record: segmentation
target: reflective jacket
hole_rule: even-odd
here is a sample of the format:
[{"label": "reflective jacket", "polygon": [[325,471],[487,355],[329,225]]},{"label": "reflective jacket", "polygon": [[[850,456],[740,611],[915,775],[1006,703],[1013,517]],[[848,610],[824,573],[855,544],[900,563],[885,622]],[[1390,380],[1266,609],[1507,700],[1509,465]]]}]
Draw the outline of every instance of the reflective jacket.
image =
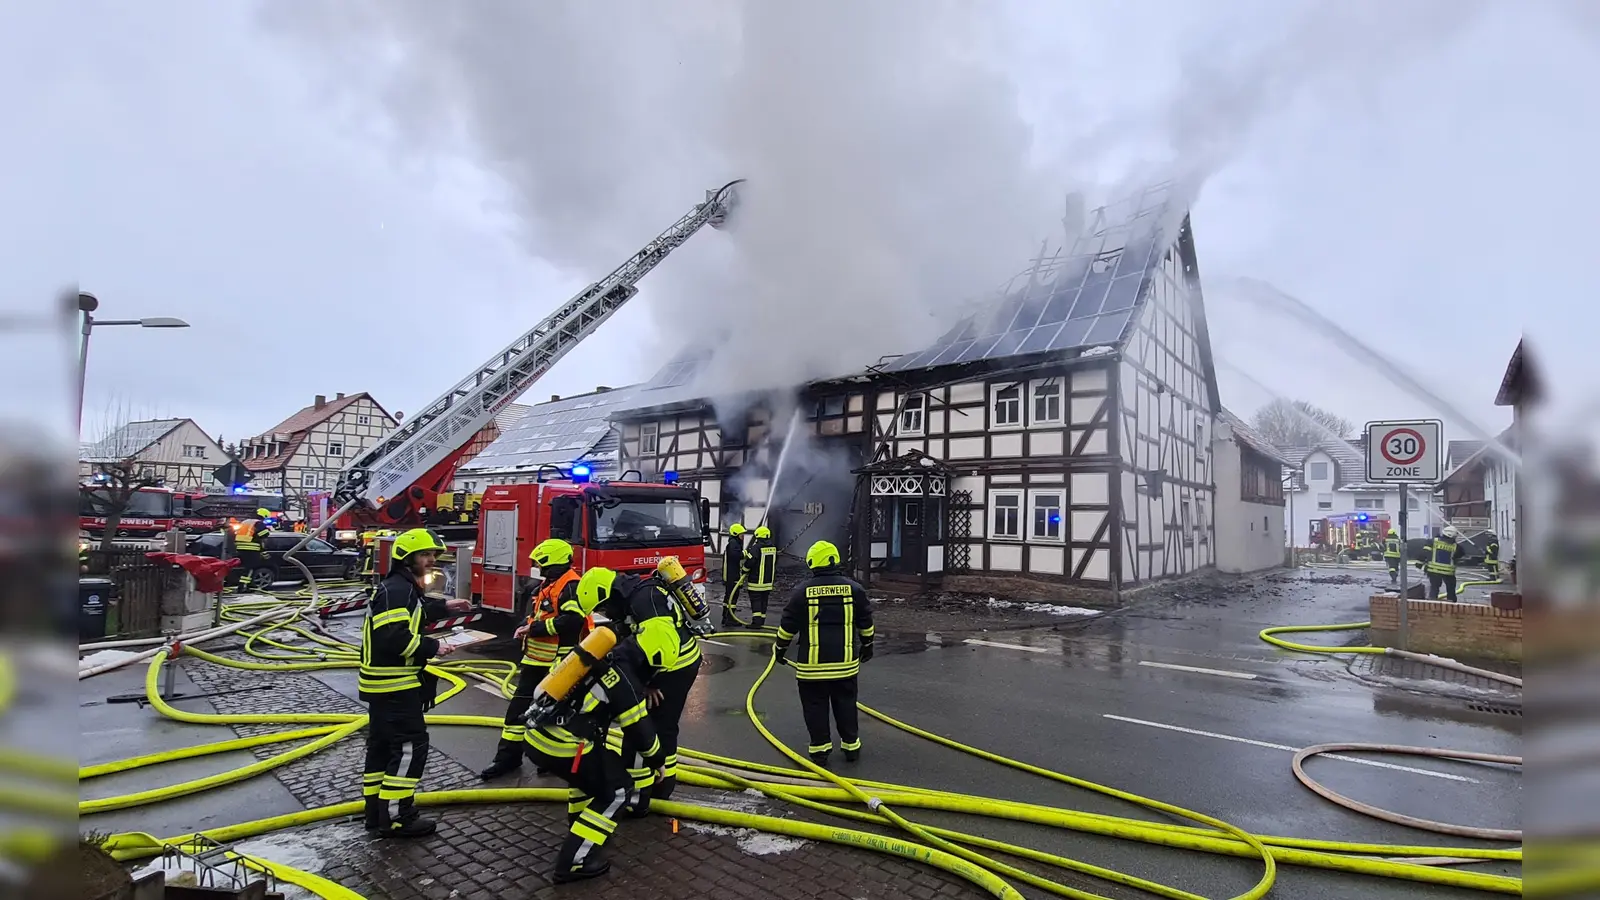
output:
[{"label": "reflective jacket", "polygon": [[1387,558],[1399,558],[1403,555],[1402,553],[1400,540],[1396,537],[1386,538],[1384,545],[1384,550],[1383,555]]},{"label": "reflective jacket", "polygon": [[660,584],[653,575],[648,578],[619,572],[613,587],[615,597],[609,606],[616,618],[629,624],[635,629],[650,619],[665,616],[670,617],[679,635],[679,651],[677,660],[661,668],[661,672],[677,671],[698,663],[702,655],[698,639],[688,628],[686,615],[671,598],[664,585]]},{"label": "reflective jacket", "polygon": [[424,666],[438,653],[439,641],[422,634],[424,622],[445,617],[448,611],[445,601],[427,598],[406,567],[397,567],[372,590],[363,626],[358,686],[362,700],[370,700],[378,696],[421,687]]},{"label": "reflective jacket", "polygon": [[527,623],[530,627],[524,639],[522,665],[551,667],[570,653],[588,632],[588,623],[576,604],[576,586],[581,577],[569,567],[558,576],[545,582],[534,595]]},{"label": "reflective jacket", "polygon": [[261,542],[268,530],[266,526],[259,520],[252,519],[244,522],[235,531],[235,549],[239,552],[259,552],[263,550]]},{"label": "reflective jacket", "polygon": [[529,746],[549,756],[571,758],[595,750],[596,740],[611,743],[610,733],[614,731],[631,747],[638,748],[650,769],[660,768],[665,759],[661,742],[648,712],[646,697],[646,679],[640,658],[623,648],[608,656],[609,665],[582,700],[578,716],[566,727],[529,723],[524,739]]},{"label": "reflective jacket", "polygon": [[793,665],[799,680],[833,680],[857,676],[861,665],[856,643],[858,637],[863,648],[871,645],[875,634],[870,603],[865,588],[837,570],[826,569],[801,582],[791,593],[780,620],[775,653],[782,657],[792,641],[797,645]]},{"label": "reflective jacket", "polygon": [[756,591],[771,591],[775,583],[777,549],[772,538],[753,538],[744,551],[744,568],[746,576],[746,589]]},{"label": "reflective jacket", "polygon": [[726,539],[722,556],[722,579],[726,589],[730,589],[743,577],[744,559],[744,539],[742,535],[729,535]]},{"label": "reflective jacket", "polygon": [[1490,542],[1486,548],[1485,559],[1485,564],[1493,564],[1498,562],[1499,548],[1498,542]]},{"label": "reflective jacket", "polygon": [[1444,575],[1453,575],[1456,569],[1455,562],[1462,552],[1459,544],[1442,536],[1435,537],[1430,547],[1425,569],[1428,573]]}]

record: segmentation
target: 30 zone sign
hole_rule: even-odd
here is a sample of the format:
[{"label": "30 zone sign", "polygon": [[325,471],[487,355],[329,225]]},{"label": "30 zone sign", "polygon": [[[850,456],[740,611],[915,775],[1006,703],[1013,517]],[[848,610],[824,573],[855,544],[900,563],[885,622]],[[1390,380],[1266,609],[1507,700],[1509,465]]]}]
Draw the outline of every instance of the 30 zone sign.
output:
[{"label": "30 zone sign", "polygon": [[1442,480],[1442,424],[1436,420],[1373,422],[1367,424],[1367,477],[1369,482],[1390,483],[1434,483]]}]

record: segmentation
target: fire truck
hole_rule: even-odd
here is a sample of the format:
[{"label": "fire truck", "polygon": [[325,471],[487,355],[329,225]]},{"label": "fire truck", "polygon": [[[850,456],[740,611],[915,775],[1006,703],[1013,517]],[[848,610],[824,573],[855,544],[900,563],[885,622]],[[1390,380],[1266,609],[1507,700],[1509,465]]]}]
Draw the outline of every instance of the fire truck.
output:
[{"label": "fire truck", "polygon": [[1345,548],[1354,559],[1366,556],[1376,559],[1382,558],[1382,544],[1391,527],[1389,516],[1385,513],[1352,512],[1311,520],[1311,542],[1332,549]]},{"label": "fire truck", "polygon": [[[398,530],[425,525],[419,510],[437,510],[468,447],[503,410],[638,292],[637,283],[704,226],[723,227],[737,202],[737,180],[716,190],[605,277],[587,287],[352,460],[342,472],[332,495],[338,509],[312,514],[316,532],[326,530],[337,536],[376,530]],[[470,576],[463,578],[483,609],[516,614],[516,578],[529,574],[528,552],[541,540],[556,535],[574,543],[578,564],[642,571],[669,554],[704,583],[704,543],[710,539],[705,506],[695,489],[675,484],[632,481],[590,482],[588,466],[576,462],[567,468],[549,467],[551,478],[530,484],[501,486],[485,493],[478,519],[461,538],[472,543]],[[380,575],[387,572],[389,541],[379,541],[375,567]],[[454,529],[432,526],[450,543]]]},{"label": "fire truck", "polygon": [[[116,537],[142,539],[153,538],[172,529],[178,521],[184,521],[185,505],[176,492],[163,486],[139,487],[129,495],[128,502],[116,526]],[[91,484],[80,485],[80,519],[79,528],[97,539],[103,536],[108,523],[107,513],[110,509],[113,490],[105,485]]]}]

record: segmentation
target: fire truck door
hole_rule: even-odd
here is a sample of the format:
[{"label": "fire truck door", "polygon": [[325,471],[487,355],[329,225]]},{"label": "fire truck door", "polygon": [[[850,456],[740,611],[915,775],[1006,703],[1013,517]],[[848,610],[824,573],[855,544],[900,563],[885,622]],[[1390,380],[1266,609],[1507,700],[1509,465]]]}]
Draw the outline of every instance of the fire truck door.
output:
[{"label": "fire truck door", "polygon": [[488,501],[482,505],[482,602],[485,607],[509,613],[514,611],[518,560],[518,509],[515,501]]},{"label": "fire truck door", "polygon": [[584,533],[582,527],[582,504],[578,497],[567,495],[550,497],[548,511],[548,532],[550,537],[566,540],[573,546],[575,553],[574,564],[577,571],[585,571],[588,565],[588,550],[582,538]]}]

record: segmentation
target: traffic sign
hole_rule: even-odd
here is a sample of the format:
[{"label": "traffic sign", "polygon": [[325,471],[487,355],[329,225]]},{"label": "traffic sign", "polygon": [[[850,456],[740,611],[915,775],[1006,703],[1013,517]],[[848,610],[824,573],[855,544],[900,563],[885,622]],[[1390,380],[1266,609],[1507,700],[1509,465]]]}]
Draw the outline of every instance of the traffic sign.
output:
[{"label": "traffic sign", "polygon": [[213,471],[212,478],[221,485],[228,488],[248,482],[253,475],[236,460],[231,460]]},{"label": "traffic sign", "polygon": [[1366,426],[1367,481],[1377,483],[1437,483],[1443,479],[1442,423],[1436,420],[1368,422]]}]

